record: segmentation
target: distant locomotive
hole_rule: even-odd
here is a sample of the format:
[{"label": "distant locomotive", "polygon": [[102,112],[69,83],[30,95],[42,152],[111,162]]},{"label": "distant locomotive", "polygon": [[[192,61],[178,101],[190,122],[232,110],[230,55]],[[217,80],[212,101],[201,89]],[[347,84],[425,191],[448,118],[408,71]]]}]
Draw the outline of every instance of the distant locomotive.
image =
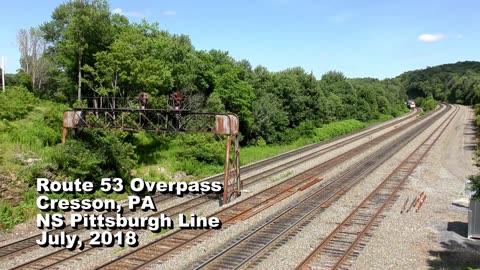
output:
[{"label": "distant locomotive", "polygon": [[416,107],[416,105],[414,101],[413,100],[409,100],[408,102],[407,100],[407,107],[410,109],[412,109]]}]

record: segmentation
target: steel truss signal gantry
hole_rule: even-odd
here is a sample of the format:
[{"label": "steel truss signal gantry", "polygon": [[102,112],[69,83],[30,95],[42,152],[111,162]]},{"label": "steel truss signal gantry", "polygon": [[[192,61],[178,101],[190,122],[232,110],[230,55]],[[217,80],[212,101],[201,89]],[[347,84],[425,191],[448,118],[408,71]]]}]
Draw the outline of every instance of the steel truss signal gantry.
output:
[{"label": "steel truss signal gantry", "polygon": [[[224,180],[224,187],[223,202],[228,203],[232,198],[240,196],[242,187],[242,183],[240,177],[240,157],[239,134],[239,119],[237,115],[225,113],[206,113],[183,110],[147,109],[96,108],[78,108],[64,112],[62,142],[65,143],[68,131],[68,129],[105,129],[131,131],[166,132],[208,133],[226,137],[226,146]],[[232,144],[233,143],[233,153],[231,153]]]}]

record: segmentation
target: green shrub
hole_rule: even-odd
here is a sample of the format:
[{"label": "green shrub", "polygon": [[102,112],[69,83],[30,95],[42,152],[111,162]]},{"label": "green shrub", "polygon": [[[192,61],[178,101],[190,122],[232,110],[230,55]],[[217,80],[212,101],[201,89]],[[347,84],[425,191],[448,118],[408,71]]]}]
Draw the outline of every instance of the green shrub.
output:
[{"label": "green shrub", "polygon": [[391,112],[391,115],[394,117],[398,117],[405,113],[409,111],[409,110],[405,104],[396,104],[393,108]]},{"label": "green shrub", "polygon": [[205,176],[218,173],[222,171],[223,166],[217,165],[208,164],[200,162],[194,159],[187,159],[185,160],[181,160],[177,162],[175,168],[176,170],[185,172],[188,175]]},{"label": "green shrub", "polygon": [[87,180],[91,181],[100,176],[102,173],[101,167],[103,159],[97,151],[91,151],[85,143],[74,140],[68,140],[65,145],[57,145],[54,150],[52,157],[52,161],[56,168],[58,173],[66,177],[74,179],[79,178],[86,181]]},{"label": "green shrub", "polygon": [[77,151],[84,151],[85,158],[92,154],[92,162],[99,165],[90,164],[91,168],[89,169],[85,168],[85,173],[94,169],[94,173],[90,173],[90,175],[99,181],[101,177],[122,177],[124,180],[129,179],[130,170],[135,168],[138,163],[138,157],[135,152],[135,147],[130,143],[126,141],[128,133],[120,131],[88,130],[84,130],[77,135],[77,139],[82,144],[77,146]]},{"label": "green shrub", "polygon": [[14,225],[19,223],[23,221],[21,219],[19,216],[15,215],[13,207],[9,204],[4,202],[0,202],[0,229],[4,230],[7,229],[11,229]]},{"label": "green shrub", "polygon": [[216,139],[215,135],[205,134],[179,134],[173,143],[172,147],[173,146],[175,150],[177,157],[180,161],[191,160],[195,160],[202,163],[216,165],[221,165],[224,163],[225,147],[225,143],[221,141]]},{"label": "green shrub", "polygon": [[475,196],[474,194],[473,199],[479,200],[480,198],[480,175],[475,175],[477,176],[470,176],[469,179],[470,180],[472,181],[472,185],[471,187],[472,191],[476,191]]},{"label": "green shrub", "polygon": [[105,132],[88,130],[84,130],[78,136],[79,141],[72,138],[67,139],[66,145],[58,144],[43,151],[43,160],[30,166],[22,173],[22,177],[30,180],[29,184],[33,185],[32,180],[38,177],[44,177],[49,174],[49,178],[61,180],[73,180],[79,178],[85,181],[91,181],[98,185],[102,177],[120,177],[126,181],[130,179],[130,170],[137,166],[137,158],[132,144],[123,142],[125,136],[120,132]]},{"label": "green shrub", "polygon": [[431,94],[426,97],[427,98],[418,97],[415,101],[417,106],[422,108],[424,112],[427,112],[432,110],[437,106],[437,102],[433,97]]},{"label": "green shrub", "polygon": [[52,146],[56,144],[61,142],[61,133],[45,125],[45,123],[40,121],[35,121],[28,127],[17,127],[13,129],[9,135],[11,142],[26,145],[32,147],[37,147]]},{"label": "green shrub", "polygon": [[286,129],[286,130],[281,136],[280,134],[281,139],[279,141],[284,144],[287,143],[291,143],[302,138],[311,138],[314,136],[316,127],[314,122],[312,121],[305,121],[300,123],[297,127],[293,128]]},{"label": "green shrub", "polygon": [[33,105],[38,101],[26,88],[18,86],[14,87],[7,87],[5,92],[0,92],[0,108],[2,108],[0,111],[0,119],[11,120],[21,119],[26,115],[33,109]]},{"label": "green shrub", "polygon": [[371,121],[369,121],[370,124],[370,122],[374,123],[387,121],[393,118],[393,116],[391,115],[379,113],[377,112],[375,115],[375,119]]},{"label": "green shrub", "polygon": [[422,106],[421,106],[424,111],[427,112],[433,110],[437,105],[437,101],[435,100],[434,99],[432,95],[429,95],[423,102]]},{"label": "green shrub", "polygon": [[136,147],[136,153],[139,157],[139,162],[142,164],[157,164],[162,158],[163,160],[162,154],[166,153],[169,149],[169,145],[172,140],[171,136],[165,135],[160,135],[143,131],[134,133],[131,138],[127,140]]},{"label": "green shrub", "polygon": [[32,217],[39,212],[38,208],[36,206],[36,201],[38,194],[34,189],[30,189],[25,192],[24,196],[24,200],[20,204],[16,206],[12,206],[7,202],[0,202],[0,230],[7,230],[13,228],[17,224],[23,222]]},{"label": "green shrub", "polygon": [[12,126],[6,119],[0,119],[0,133],[2,133],[6,134],[7,132],[11,131],[13,127]]},{"label": "green shrub", "polygon": [[340,121],[327,124],[315,129],[315,134],[313,137],[314,141],[317,142],[332,138],[336,136],[342,135],[353,131],[365,127],[365,124],[357,120],[350,119],[348,120]]},{"label": "green shrub", "polygon": [[68,110],[70,108],[68,106],[61,104],[52,103],[48,103],[48,106],[43,113],[43,119],[42,119],[45,125],[60,133],[62,131],[63,123],[63,115],[64,111]]},{"label": "green shrub", "polygon": [[[472,190],[477,192],[474,196],[474,199],[480,199],[480,175],[474,175],[469,177],[469,180],[473,181],[472,182]],[[475,110],[476,124],[478,128],[480,125],[480,104],[475,105]],[[478,167],[480,164],[480,149],[477,144],[476,157],[476,161]]]},{"label": "green shrub", "polygon": [[256,140],[256,145],[262,147],[260,146],[265,146],[267,145],[266,141],[262,138],[260,136],[260,138]]}]

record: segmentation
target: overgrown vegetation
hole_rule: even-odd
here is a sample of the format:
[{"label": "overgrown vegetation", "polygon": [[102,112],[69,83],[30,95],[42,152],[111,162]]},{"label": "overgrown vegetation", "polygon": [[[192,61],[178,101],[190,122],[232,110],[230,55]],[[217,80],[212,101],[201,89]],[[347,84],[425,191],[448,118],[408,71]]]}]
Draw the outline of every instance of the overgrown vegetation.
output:
[{"label": "overgrown vegetation", "polygon": [[398,78],[405,87],[408,96],[412,98],[432,96],[436,100],[459,104],[474,105],[480,103],[480,62],[466,61],[453,64],[441,65],[420,70],[410,71],[399,76]]},{"label": "overgrown vegetation", "polygon": [[[0,123],[0,169],[2,200],[0,207],[0,229],[7,229],[35,215],[37,193],[35,189],[35,177],[46,177],[52,180],[69,181],[79,178],[97,183],[103,177],[121,177],[128,181],[133,175],[142,177],[147,180],[168,181],[174,177],[173,172],[180,171],[198,177],[222,172],[224,159],[224,142],[214,135],[202,134],[180,134],[176,136],[160,135],[144,132],[134,133],[117,131],[83,130],[71,135],[65,145],[61,144],[62,113],[69,107],[63,104],[37,98],[22,87],[9,87],[5,93],[0,93],[0,101],[7,105],[0,109],[2,116]],[[321,141],[365,127],[366,123],[350,119],[326,124],[319,127],[307,122],[296,128],[289,129],[281,143],[273,144],[259,140],[242,148],[242,164],[246,164],[294,149],[307,144]],[[76,194],[56,194],[51,196],[68,198],[79,197],[119,197],[114,194],[107,195],[97,191],[94,195]],[[2,111],[29,105],[29,111],[20,110],[8,114]],[[30,103],[24,104],[23,96],[27,97]]]},{"label": "overgrown vegetation", "polygon": [[431,94],[430,94],[425,98],[421,97],[417,97],[415,100],[417,106],[421,107],[425,113],[430,111],[434,109],[437,105],[437,101],[435,100]]},{"label": "overgrown vegetation", "polygon": [[478,200],[480,199],[480,175],[472,175],[474,176],[470,176],[469,179],[471,182],[471,189],[476,192],[473,196],[472,198]]},{"label": "overgrown vegetation", "polygon": [[[471,189],[476,192],[473,197],[475,199],[480,199],[480,175],[473,175],[469,177],[469,179],[472,185]],[[475,108],[475,116],[476,124],[477,128],[480,127],[480,104],[477,104]],[[480,167],[480,146],[479,148],[477,144],[476,155],[476,165]]]},{"label": "overgrown vegetation", "polygon": [[[68,107],[65,105],[36,98],[23,87],[9,87],[5,93],[0,93],[0,103],[4,105],[0,109],[0,190],[1,194],[0,209],[0,228],[5,229],[25,220],[37,213],[36,204],[37,193],[35,189],[35,177],[46,177],[52,180],[69,181],[78,178],[98,183],[102,177],[118,177],[129,178],[129,170],[138,165],[133,145],[125,141],[127,133],[115,131],[83,131],[77,135],[75,140],[69,140],[65,145],[61,145],[61,136],[63,113]],[[88,196],[77,194],[73,195],[59,194],[51,196],[63,197],[72,196]],[[97,192],[96,196],[107,196]]]}]

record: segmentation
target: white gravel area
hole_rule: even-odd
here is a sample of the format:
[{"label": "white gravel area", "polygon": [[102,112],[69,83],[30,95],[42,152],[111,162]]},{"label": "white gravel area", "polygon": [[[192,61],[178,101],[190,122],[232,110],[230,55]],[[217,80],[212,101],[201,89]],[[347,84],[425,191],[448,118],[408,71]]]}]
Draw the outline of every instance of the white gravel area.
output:
[{"label": "white gravel area", "polygon": [[[422,141],[442,122],[438,121],[418,136],[411,142],[381,166],[369,175],[343,196],[320,214],[295,237],[291,239],[283,246],[270,253],[268,257],[255,267],[255,269],[265,269],[270,265],[275,265],[275,269],[294,269],[326,236],[335,229],[337,225],[343,221],[368,195],[371,191],[375,189],[381,181],[387,177]],[[369,267],[360,269],[371,269]],[[445,119],[445,116],[439,120]]]},{"label": "white gravel area", "polygon": [[[480,241],[466,240],[468,218],[467,213],[468,199],[464,193],[464,182],[467,176],[478,173],[478,169],[473,164],[475,139],[474,130],[472,126],[473,114],[470,108],[462,106],[456,118],[411,177],[404,190],[400,192],[400,198],[393,206],[364,250],[354,263],[352,269],[465,269],[469,267],[480,268]],[[424,191],[428,198],[418,213],[412,212],[405,214],[399,213],[407,197],[412,198]]]}]

